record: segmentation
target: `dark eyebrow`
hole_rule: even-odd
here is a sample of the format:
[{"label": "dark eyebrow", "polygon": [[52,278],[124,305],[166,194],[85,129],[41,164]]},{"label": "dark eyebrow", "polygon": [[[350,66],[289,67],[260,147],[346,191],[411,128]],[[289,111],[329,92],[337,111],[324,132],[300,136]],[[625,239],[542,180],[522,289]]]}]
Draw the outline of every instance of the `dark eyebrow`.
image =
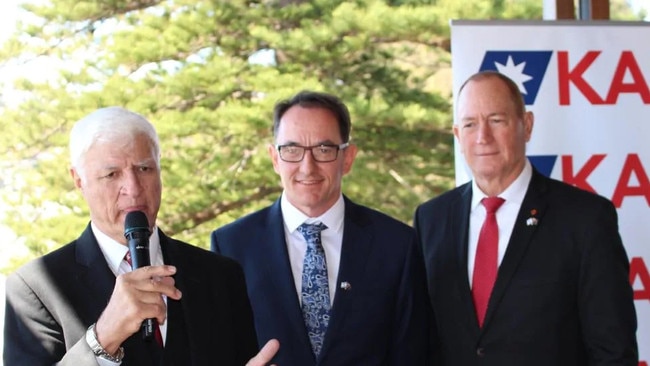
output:
[{"label": "dark eyebrow", "polygon": [[[312,147],[326,145],[338,146],[339,145],[330,140],[323,140],[325,141],[320,141],[315,144],[316,145],[311,145]],[[280,144],[277,145],[281,146],[305,146],[293,141],[288,141],[287,142]]]}]

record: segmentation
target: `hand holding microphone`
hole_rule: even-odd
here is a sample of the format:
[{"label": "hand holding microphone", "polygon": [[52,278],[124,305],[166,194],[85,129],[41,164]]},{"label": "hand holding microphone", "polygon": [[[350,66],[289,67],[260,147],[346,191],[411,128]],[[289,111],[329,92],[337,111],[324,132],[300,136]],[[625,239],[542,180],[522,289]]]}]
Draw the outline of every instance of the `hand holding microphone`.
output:
[{"label": "hand holding microphone", "polygon": [[[157,321],[165,322],[165,305],[163,301],[163,296],[175,300],[180,300],[182,296],[181,290],[175,287],[175,281],[173,277],[176,273],[176,267],[169,265],[150,266],[149,249],[149,238],[151,233],[146,215],[140,211],[127,214],[125,219],[124,234],[128,244],[133,271],[118,276],[109,302],[96,323],[95,331],[101,346],[110,353],[114,354],[124,341],[139,330],[144,338],[152,339]],[[141,327],[135,328],[139,322]]]},{"label": "hand holding microphone", "polygon": [[[149,251],[149,238],[151,233],[146,215],[141,211],[133,211],[126,214],[124,229],[124,235],[127,240],[131,261],[131,265],[133,270],[151,265]],[[159,326],[154,318],[150,318],[143,321],[141,327],[141,331],[143,339],[149,341],[154,338],[154,327]]]}]

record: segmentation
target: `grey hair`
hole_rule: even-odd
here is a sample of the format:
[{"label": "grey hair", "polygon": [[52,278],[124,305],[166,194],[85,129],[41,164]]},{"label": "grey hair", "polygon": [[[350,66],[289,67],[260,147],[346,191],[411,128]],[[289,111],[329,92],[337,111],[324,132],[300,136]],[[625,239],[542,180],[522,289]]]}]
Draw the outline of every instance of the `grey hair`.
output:
[{"label": "grey hair", "polygon": [[70,133],[69,148],[72,168],[76,170],[82,180],[86,179],[83,169],[85,156],[89,149],[95,144],[99,142],[124,142],[133,141],[134,137],[139,134],[144,134],[148,137],[152,144],[152,152],[156,162],[158,169],[160,169],[160,148],[159,139],[154,127],[148,120],[141,115],[120,107],[105,107],[97,110],[84,117],[75,123]]}]

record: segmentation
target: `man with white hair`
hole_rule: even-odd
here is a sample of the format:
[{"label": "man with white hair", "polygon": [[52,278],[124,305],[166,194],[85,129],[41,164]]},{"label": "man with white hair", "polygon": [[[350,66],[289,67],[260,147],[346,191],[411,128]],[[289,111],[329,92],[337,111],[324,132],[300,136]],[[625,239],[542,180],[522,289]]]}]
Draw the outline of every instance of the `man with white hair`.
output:
[{"label": "man with white hair", "polygon": [[[154,128],[143,116],[118,107],[109,107],[97,110],[76,123],[70,134],[71,174],[75,185],[81,192],[90,210],[90,223],[80,237],[59,249],[28,263],[7,279],[6,294],[4,364],[9,365],[223,365],[242,366],[257,353],[258,348],[251,310],[241,267],[234,261],[167,236],[155,225],[162,193],[159,140]],[[131,270],[124,230],[126,214],[139,210],[146,216],[151,234],[149,241],[150,266]],[[140,333],[141,324],[146,319],[156,319],[159,337],[153,340],[144,340]],[[277,342],[273,341],[249,365],[264,365],[277,349]]]}]

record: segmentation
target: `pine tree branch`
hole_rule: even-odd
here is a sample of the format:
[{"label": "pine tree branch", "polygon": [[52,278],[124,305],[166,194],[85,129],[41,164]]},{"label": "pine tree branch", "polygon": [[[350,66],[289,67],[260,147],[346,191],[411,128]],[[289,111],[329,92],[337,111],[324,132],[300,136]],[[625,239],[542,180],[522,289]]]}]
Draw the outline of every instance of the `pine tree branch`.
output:
[{"label": "pine tree branch", "polygon": [[166,234],[173,236],[182,231],[193,229],[205,223],[214,219],[218,216],[226,212],[238,209],[243,207],[250,203],[259,201],[272,194],[277,194],[282,191],[282,187],[274,186],[270,187],[260,187],[255,190],[253,194],[247,196],[235,201],[229,202],[216,202],[201,211],[195,212],[183,212],[172,216],[168,216],[165,221],[168,223],[164,226],[170,228],[166,230]]}]

